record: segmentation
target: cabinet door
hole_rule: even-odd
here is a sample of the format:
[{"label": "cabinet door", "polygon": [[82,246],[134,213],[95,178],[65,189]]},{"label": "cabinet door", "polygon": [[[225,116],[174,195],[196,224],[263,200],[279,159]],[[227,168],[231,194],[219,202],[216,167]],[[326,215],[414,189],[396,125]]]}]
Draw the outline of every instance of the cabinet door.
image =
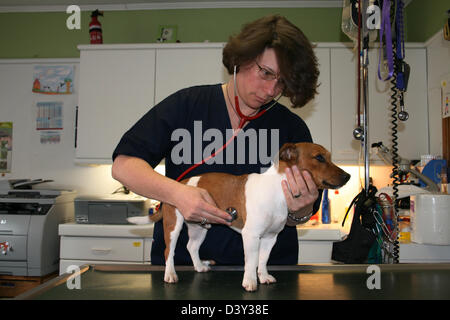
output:
[{"label": "cabinet door", "polygon": [[156,73],[155,96],[155,105],[171,94],[181,89],[197,85],[214,84],[226,82],[228,78],[228,74],[222,63],[222,47],[216,48],[158,48],[156,54]]},{"label": "cabinet door", "polygon": [[351,49],[343,48],[332,48],[330,53],[331,55],[331,112],[332,116],[331,125],[331,134],[332,156],[333,160],[338,161],[357,161],[359,148],[360,143],[354,139],[352,134],[357,122],[356,114],[357,86],[356,76],[357,68],[357,62],[356,57]]},{"label": "cabinet door", "polygon": [[[331,48],[331,99],[332,121],[331,125],[332,141],[332,154],[335,161],[346,163],[357,163],[360,151],[361,143],[353,138],[353,130],[357,125],[356,107],[357,95],[357,63],[355,55],[351,49],[343,48]],[[404,122],[398,121],[398,131],[399,155],[408,159],[420,159],[420,155],[428,151],[428,134],[426,84],[426,55],[424,49],[410,49],[406,48],[406,60],[411,66],[411,74],[407,93],[405,95],[405,106],[410,115],[408,121]],[[371,49],[369,55],[369,97],[368,101],[369,113],[369,143],[382,141],[384,145],[392,148],[390,90],[391,84],[377,79],[378,57],[378,49]],[[371,160],[382,163],[376,154],[371,154]],[[361,96],[361,112],[364,107]]]},{"label": "cabinet door", "polygon": [[[421,154],[428,154],[429,149],[427,87],[427,79],[426,50],[417,48],[406,48],[406,54],[405,61],[410,65],[411,69],[410,77],[407,91],[404,95],[404,100],[405,110],[409,113],[409,117],[407,121],[397,121],[398,150],[398,154],[405,159],[420,159]],[[378,51],[373,50],[371,53],[371,62],[369,84],[370,89],[369,98],[369,139],[371,143],[382,141],[385,146],[392,147],[392,122],[391,89],[392,85],[390,80],[386,82],[379,80],[377,76],[378,58]],[[379,161],[379,158],[375,153],[371,155],[371,159]]]},{"label": "cabinet door", "polygon": [[280,101],[283,105],[288,106],[290,110],[300,116],[305,121],[309,128],[314,142],[320,144],[330,151],[331,149],[331,130],[330,97],[330,48],[316,48],[315,51],[319,64],[319,69],[320,73],[318,81],[319,85],[316,97],[304,106],[300,108],[293,109],[288,98],[283,97]]},{"label": "cabinet door", "polygon": [[154,105],[154,85],[155,49],[149,49],[142,50],[134,49],[128,50],[91,50],[81,51],[80,58],[80,87],[78,117],[78,133],[76,157],[79,162],[111,163],[111,156],[114,149],[123,134],[145,113]]}]

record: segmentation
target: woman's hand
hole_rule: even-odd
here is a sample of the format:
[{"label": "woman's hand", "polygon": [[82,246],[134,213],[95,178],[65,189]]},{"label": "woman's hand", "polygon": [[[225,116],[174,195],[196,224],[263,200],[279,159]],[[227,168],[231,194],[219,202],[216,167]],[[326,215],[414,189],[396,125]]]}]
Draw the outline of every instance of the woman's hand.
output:
[{"label": "woman's hand", "polygon": [[208,192],[207,190],[197,187],[185,185],[182,185],[178,192],[177,199],[175,205],[183,216],[186,221],[191,222],[202,222],[206,218],[206,223],[224,224],[230,226],[231,224],[229,221],[231,217],[227,212],[218,208],[215,202]]},{"label": "woman's hand", "polygon": [[[164,203],[168,203],[177,207],[186,220],[192,222],[217,223],[231,225],[228,221],[231,217],[228,213],[217,208],[216,204],[207,191],[203,189],[183,184],[157,173],[147,162],[139,158],[122,155],[119,155],[115,160],[112,167],[112,177],[117,180],[134,192],[145,197],[152,199],[157,199]],[[205,217],[208,220],[204,221]]]},{"label": "woman's hand", "polygon": [[295,215],[296,218],[301,218],[311,213],[313,209],[313,204],[317,199],[319,192],[309,172],[305,171],[301,172],[296,165],[291,168],[285,168],[286,180],[282,180],[282,187],[286,200],[289,212]]}]

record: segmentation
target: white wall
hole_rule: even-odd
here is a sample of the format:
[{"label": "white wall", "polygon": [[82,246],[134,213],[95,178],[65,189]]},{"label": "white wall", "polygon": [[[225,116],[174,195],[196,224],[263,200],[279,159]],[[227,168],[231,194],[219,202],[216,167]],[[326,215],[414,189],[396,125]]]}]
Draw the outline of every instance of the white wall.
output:
[{"label": "white wall", "polygon": [[[13,144],[11,172],[0,176],[0,179],[36,178],[53,179],[53,183],[42,184],[37,188],[75,189],[80,194],[90,194],[95,193],[99,194],[110,193],[119,188],[120,184],[112,179],[110,171],[112,166],[81,166],[74,163],[75,156],[74,139],[75,108],[78,102],[78,83],[79,67],[78,59],[48,59],[30,60],[0,60],[0,122],[13,122]],[[33,93],[32,90],[34,65],[61,65],[63,64],[74,65],[74,93],[70,95],[48,95]],[[40,144],[40,135],[36,129],[36,104],[40,101],[63,101],[63,129],[61,133],[61,142],[57,144]]]},{"label": "white wall", "polygon": [[[13,138],[12,171],[3,175],[0,179],[38,178],[55,180],[54,182],[37,186],[37,188],[46,188],[75,189],[80,194],[101,194],[110,193],[119,188],[120,184],[112,179],[110,171],[112,165],[101,165],[91,166],[75,164],[74,131],[75,111],[78,101],[79,79],[79,59],[35,59],[33,60],[0,60],[0,122],[13,121]],[[73,95],[50,96],[32,93],[32,81],[34,65],[43,65],[59,65],[64,64],[73,65],[75,74],[74,91]],[[57,144],[41,144],[39,133],[35,130],[36,124],[35,108],[38,101],[63,101],[63,125],[64,129],[61,133],[61,142]],[[331,213],[341,222],[345,213],[345,209],[359,192],[364,179],[363,167],[351,166],[340,166],[353,176],[348,184],[341,189],[337,195],[330,191]],[[386,166],[371,166],[371,172],[376,186],[381,188],[390,182],[389,176],[391,168]],[[160,172],[164,173],[164,169],[160,167]]]},{"label": "white wall", "polygon": [[[101,194],[110,193],[119,188],[120,184],[112,179],[110,172],[112,166],[108,165],[90,166],[75,164],[74,132],[75,114],[75,108],[78,102],[79,78],[79,59],[40,59],[38,60],[0,60],[0,122],[13,121],[13,157],[12,172],[4,175],[1,179],[24,178],[34,178],[53,179],[53,183],[39,186],[39,188],[51,188],[74,189],[80,194]],[[65,96],[49,96],[32,93],[32,84],[33,68],[35,64],[56,65],[65,64],[74,65],[75,71],[74,94]],[[47,145],[40,144],[39,134],[35,129],[35,104],[39,101],[64,101],[64,127],[59,144]],[[357,166],[341,166],[347,171],[352,174],[352,178],[346,186],[340,190],[339,195],[335,195],[333,191],[330,192],[332,214],[338,217],[340,221],[352,199],[359,193],[364,174]],[[444,52],[443,45],[438,41],[429,44],[428,51],[428,66],[432,75],[428,79],[430,85],[432,78],[439,78],[442,69],[439,65],[446,59],[446,67],[450,68],[448,61],[449,54]],[[436,120],[436,114],[430,113],[431,153],[441,154],[441,121]],[[371,166],[371,175],[374,179],[374,183],[379,189],[391,182],[389,176],[392,167],[384,166]],[[439,115],[441,110],[434,105],[429,108]]]},{"label": "white wall", "polygon": [[425,43],[427,49],[428,79],[428,93],[429,119],[430,153],[434,155],[442,155],[442,128],[441,105],[441,89],[440,84],[443,77],[450,74],[450,42],[443,39],[443,31],[442,29]]}]

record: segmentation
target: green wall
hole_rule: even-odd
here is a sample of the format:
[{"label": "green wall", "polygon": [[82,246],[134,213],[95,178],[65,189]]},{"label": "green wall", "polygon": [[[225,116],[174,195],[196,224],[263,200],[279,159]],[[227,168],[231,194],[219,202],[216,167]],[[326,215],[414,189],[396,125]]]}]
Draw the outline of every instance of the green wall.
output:
[{"label": "green wall", "polygon": [[447,18],[446,11],[450,9],[450,1],[446,0],[413,0],[407,7],[405,11],[407,21],[406,22],[406,26],[408,34],[408,41],[424,42],[437,33],[439,29],[442,29]]},{"label": "green wall", "polygon": [[[206,40],[213,42],[226,42],[230,34],[237,33],[243,24],[269,14],[276,13],[286,16],[289,20],[299,26],[312,41],[338,41],[347,39],[340,31],[341,8],[318,9],[314,8],[298,8],[294,9],[203,9],[181,10],[107,11],[103,17],[99,17],[103,27],[103,40],[104,44],[123,43],[153,43],[158,39],[159,25],[178,25],[178,39],[182,42],[202,42]],[[81,12],[81,30],[67,30],[66,25],[66,19],[70,16],[66,13],[53,12],[49,13],[0,13],[0,58],[57,58],[80,57],[76,46],[80,44],[89,44],[89,37],[88,27],[90,20],[90,12]]]},{"label": "green wall", "polygon": [[[104,17],[99,17],[103,27],[103,38],[105,44],[121,43],[149,43],[156,42],[160,25],[178,25],[178,39],[182,42],[202,42],[206,40],[213,42],[226,42],[230,34],[238,32],[243,24],[263,16],[275,13],[283,15],[303,30],[310,40],[316,42],[336,42],[349,40],[341,31],[341,8],[301,8],[265,9],[206,9],[122,11],[106,11]],[[80,44],[89,44],[89,36],[88,27],[90,20],[90,12],[81,12],[81,30],[67,30],[66,25],[66,19],[70,16],[64,12],[40,12],[38,13],[0,13],[0,58],[67,58],[80,57],[76,46]],[[413,0],[406,9],[407,41],[424,42],[443,26],[446,17],[445,12],[448,8],[443,4],[449,0]]]}]

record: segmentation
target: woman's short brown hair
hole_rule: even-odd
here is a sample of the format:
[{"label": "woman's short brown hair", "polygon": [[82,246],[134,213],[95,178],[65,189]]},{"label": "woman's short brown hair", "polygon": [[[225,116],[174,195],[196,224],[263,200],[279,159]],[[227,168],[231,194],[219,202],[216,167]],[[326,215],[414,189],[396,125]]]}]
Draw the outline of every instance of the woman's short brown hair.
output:
[{"label": "woman's short brown hair", "polygon": [[239,34],[235,36],[231,36],[223,51],[223,64],[228,69],[229,74],[233,74],[234,66],[239,70],[239,66],[243,66],[256,60],[256,58],[262,54],[266,48],[272,48],[275,50],[280,71],[281,79],[284,85],[283,95],[289,98],[294,107],[302,107],[315,96],[319,74],[317,58],[314,53],[312,45],[300,29],[283,17],[278,15],[273,15],[264,17],[245,25]]}]

